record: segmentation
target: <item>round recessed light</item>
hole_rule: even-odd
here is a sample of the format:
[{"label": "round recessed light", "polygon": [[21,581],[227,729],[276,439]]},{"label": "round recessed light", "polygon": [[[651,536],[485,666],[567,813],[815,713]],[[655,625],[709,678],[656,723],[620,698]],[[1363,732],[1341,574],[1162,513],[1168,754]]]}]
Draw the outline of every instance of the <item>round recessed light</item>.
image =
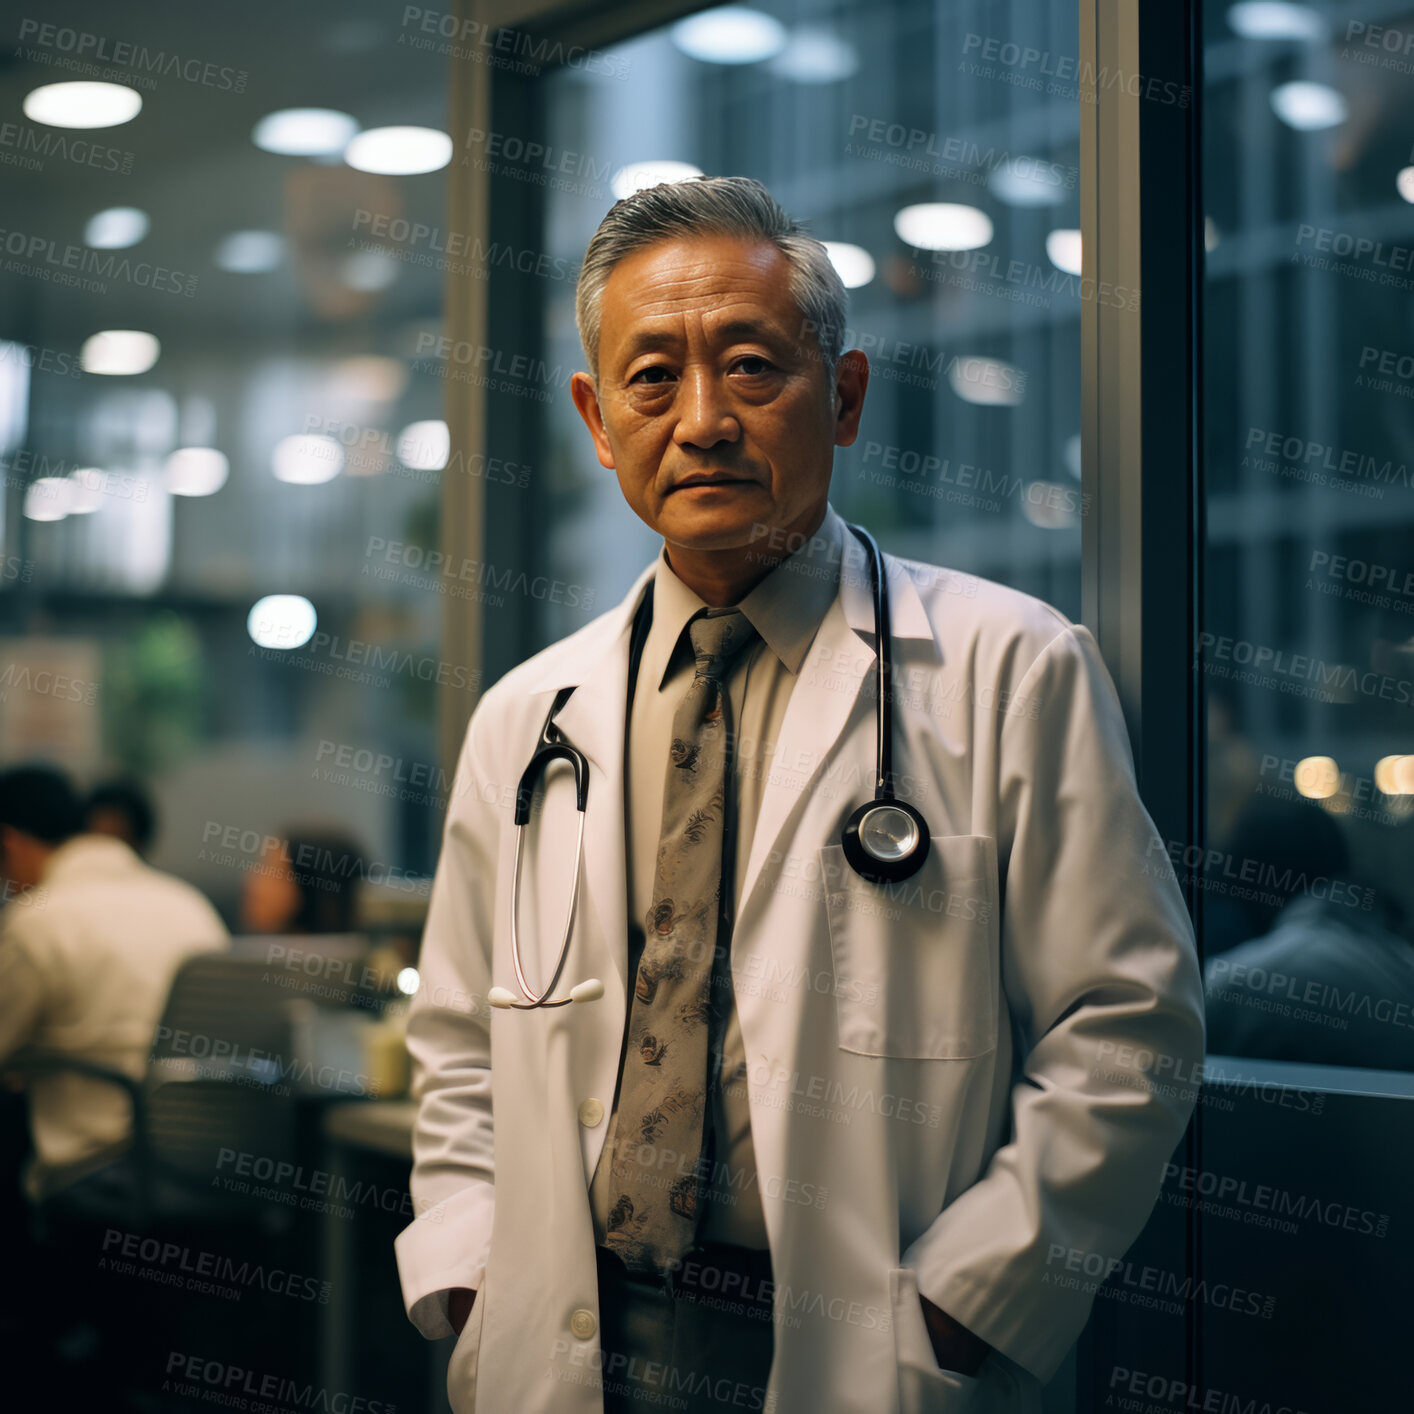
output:
[{"label": "round recessed light", "polygon": [[1299,794],[1309,799],[1326,799],[1336,794],[1340,785],[1340,774],[1337,761],[1329,756],[1311,756],[1299,760],[1294,768],[1293,783]]},{"label": "round recessed light", "polygon": [[205,447],[185,447],[172,452],[165,461],[164,470],[167,489],[173,494],[191,497],[202,497],[215,494],[228,480],[229,464],[225,455],[217,449]]},{"label": "round recessed light", "polygon": [[278,267],[283,257],[285,243],[281,235],[268,231],[253,230],[232,232],[220,239],[213,256],[214,263],[221,269],[234,273],[265,273]]},{"label": "round recessed light", "polygon": [[344,149],[343,159],[350,167],[373,174],[392,175],[411,175],[433,172],[447,165],[453,152],[453,141],[447,133],[431,128],[408,126],[391,126],[366,130],[354,137]]},{"label": "round recessed light", "polygon": [[97,249],[120,249],[130,247],[140,242],[147,235],[150,224],[147,214],[138,208],[126,207],[113,207],[99,212],[90,218],[85,227],[84,241],[89,247]]},{"label": "round recessed light", "polygon": [[1229,7],[1227,18],[1232,30],[1244,38],[1276,40],[1319,40],[1327,33],[1326,19],[1307,5],[1288,3],[1283,0],[1243,0]]},{"label": "round recessed light", "polygon": [[1066,273],[1078,276],[1082,273],[1082,237],[1080,229],[1068,228],[1058,228],[1049,232],[1045,241],[1047,256],[1056,267]]},{"label": "round recessed light", "polygon": [[1396,177],[1396,189],[1401,198],[1410,203],[1414,203],[1414,164],[1401,169]]},{"label": "round recessed light", "polygon": [[876,264],[870,252],[862,247],[851,243],[826,241],[824,245],[828,256],[846,289],[860,288],[870,283],[876,274]]},{"label": "round recessed light", "polygon": [[611,178],[611,191],[616,198],[624,199],[639,191],[661,184],[693,179],[703,175],[702,169],[690,163],[668,159],[630,163],[617,170]]},{"label": "round recessed light", "polygon": [[84,342],[81,351],[81,363],[83,370],[90,373],[117,376],[137,375],[148,371],[156,362],[160,354],[160,344],[156,337],[147,332],[132,330],[107,330],[93,335]]},{"label": "round recessed light", "polygon": [[894,230],[906,244],[918,249],[957,251],[975,249],[987,245],[993,237],[992,220],[980,209],[963,204],[943,203],[923,203],[902,208],[894,217]]},{"label": "round recessed light", "polygon": [[801,26],[791,32],[786,48],[770,61],[771,71],[781,77],[799,83],[824,83],[842,80],[856,73],[860,64],[859,54],[854,45],[829,29],[813,26]]},{"label": "round recessed light", "polygon": [[79,487],[67,477],[43,477],[34,481],[26,488],[22,509],[24,516],[34,521],[51,522],[63,519],[72,511]]},{"label": "round recessed light", "polygon": [[107,473],[98,468],[89,467],[75,470],[67,478],[74,486],[73,499],[68,509],[70,514],[89,514],[99,509],[107,484]]},{"label": "round recessed light", "polygon": [[788,40],[784,26],[769,14],[743,6],[728,5],[714,8],[681,20],[672,26],[671,40],[681,52],[700,61],[721,64],[747,64],[769,59],[785,50]]},{"label": "round recessed light", "polygon": [[981,356],[953,358],[948,370],[949,382],[955,394],[964,401],[979,406],[1016,406],[1024,401],[1026,376],[1018,369],[1000,360]]},{"label": "round recessed light", "polygon": [[257,601],[249,612],[247,626],[250,638],[260,647],[285,650],[301,647],[311,639],[317,626],[317,613],[311,602],[302,596],[281,594],[266,596]]},{"label": "round recessed light", "polygon": [[1337,90],[1325,84],[1306,81],[1294,81],[1279,86],[1270,94],[1270,103],[1277,116],[1289,126],[1299,131],[1317,131],[1335,126],[1345,121],[1349,113],[1345,100]]},{"label": "round recessed light", "polygon": [[142,109],[142,97],[136,90],[122,85],[103,82],[66,82],[42,86],[31,91],[24,99],[23,111],[32,121],[51,126],[79,129],[103,128],[120,125],[133,119]]},{"label": "round recessed light", "polygon": [[296,108],[276,111],[267,115],[256,124],[251,134],[253,143],[263,150],[280,155],[305,156],[335,156],[341,153],[358,131],[358,123],[351,115],[335,110],[316,108]]},{"label": "round recessed light", "polygon": [[450,450],[449,428],[442,420],[428,420],[411,423],[399,435],[396,446],[398,459],[408,468],[416,470],[441,470],[446,466]]},{"label": "round recessed light", "polygon": [[340,443],[334,438],[320,435],[294,434],[281,440],[274,449],[272,456],[272,470],[276,478],[288,483],[306,485],[321,484],[338,476],[344,465],[344,454]]},{"label": "round recessed light", "polygon": [[1063,172],[1058,164],[1027,156],[1017,156],[999,164],[992,172],[988,180],[988,188],[1003,202],[1016,207],[1040,207],[1056,205],[1064,202],[1066,190],[1062,180]]}]

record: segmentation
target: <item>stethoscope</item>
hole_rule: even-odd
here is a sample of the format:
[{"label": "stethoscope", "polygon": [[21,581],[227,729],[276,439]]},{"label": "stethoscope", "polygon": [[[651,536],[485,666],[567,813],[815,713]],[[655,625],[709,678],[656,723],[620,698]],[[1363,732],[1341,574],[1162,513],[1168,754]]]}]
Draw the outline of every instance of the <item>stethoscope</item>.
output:
[{"label": "stethoscope", "polygon": [[[518,783],[514,816],[516,839],[511,897],[510,939],[512,960],[523,1002],[507,988],[493,986],[488,995],[489,1004],[499,1008],[536,1009],[598,999],[605,993],[601,979],[588,978],[573,987],[567,996],[551,1000],[565,965],[579,891],[590,767],[585,755],[565,739],[554,720],[574,690],[568,686],[557,691],[543,725],[537,747]],[[930,849],[930,833],[922,814],[892,793],[892,680],[890,603],[881,551],[871,534],[858,524],[846,523],[867,552],[873,598],[876,643],[876,772],[874,797],[849,815],[840,841],[847,862],[867,882],[881,886],[909,878],[923,866]],[[518,921],[522,849],[534,792],[545,770],[555,759],[569,762],[574,773],[578,827],[573,880],[557,964],[548,984],[538,993],[532,989],[524,971],[518,937]],[[630,654],[629,691],[633,692],[649,620],[645,610],[651,603],[652,584],[635,620]]]}]

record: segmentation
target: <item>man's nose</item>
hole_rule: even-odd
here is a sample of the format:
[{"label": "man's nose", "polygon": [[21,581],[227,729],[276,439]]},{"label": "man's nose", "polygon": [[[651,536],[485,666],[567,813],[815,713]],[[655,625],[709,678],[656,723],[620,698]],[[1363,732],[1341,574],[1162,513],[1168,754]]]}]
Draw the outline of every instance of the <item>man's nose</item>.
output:
[{"label": "man's nose", "polygon": [[679,415],[673,438],[678,444],[709,448],[724,441],[733,442],[740,436],[740,425],[732,411],[726,389],[710,369],[684,371],[679,393]]}]

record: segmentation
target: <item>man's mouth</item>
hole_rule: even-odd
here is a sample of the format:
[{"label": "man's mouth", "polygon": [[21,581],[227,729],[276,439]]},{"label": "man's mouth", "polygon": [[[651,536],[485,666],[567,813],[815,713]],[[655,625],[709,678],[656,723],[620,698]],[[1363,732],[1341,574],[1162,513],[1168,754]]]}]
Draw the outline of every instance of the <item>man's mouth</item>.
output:
[{"label": "man's mouth", "polygon": [[754,484],[749,477],[719,473],[695,473],[681,479],[672,486],[671,490],[687,489],[692,487],[701,486],[745,484]]}]

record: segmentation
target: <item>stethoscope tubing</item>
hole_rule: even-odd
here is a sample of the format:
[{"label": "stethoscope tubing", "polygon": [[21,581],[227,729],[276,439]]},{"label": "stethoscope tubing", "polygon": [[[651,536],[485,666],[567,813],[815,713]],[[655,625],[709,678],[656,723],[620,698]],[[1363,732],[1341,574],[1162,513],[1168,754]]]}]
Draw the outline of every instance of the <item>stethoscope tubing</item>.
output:
[{"label": "stethoscope tubing", "polygon": [[[537,747],[518,786],[515,816],[516,838],[511,896],[510,942],[516,980],[525,1001],[517,1001],[506,989],[492,988],[491,1005],[524,1010],[561,1006],[603,995],[599,979],[587,979],[562,998],[550,999],[564,970],[578,904],[589,777],[589,760],[559,733],[554,720],[573,688],[559,690],[550,708]],[[873,536],[861,526],[846,523],[864,548],[869,566],[875,623],[877,684],[876,699],[876,770],[874,799],[855,811],[847,823],[843,842],[848,863],[868,881],[880,885],[908,877],[920,868],[930,848],[927,824],[913,807],[897,800],[892,793],[892,696],[891,617],[883,557]],[[530,801],[536,780],[553,758],[569,761],[576,777],[576,805],[579,818],[571,892],[555,970],[546,987],[538,993],[531,988],[522,961],[518,930],[523,841],[530,817]],[[871,811],[882,807],[895,809],[912,819],[915,829],[912,851],[903,860],[881,861],[866,848],[859,828]]]}]

